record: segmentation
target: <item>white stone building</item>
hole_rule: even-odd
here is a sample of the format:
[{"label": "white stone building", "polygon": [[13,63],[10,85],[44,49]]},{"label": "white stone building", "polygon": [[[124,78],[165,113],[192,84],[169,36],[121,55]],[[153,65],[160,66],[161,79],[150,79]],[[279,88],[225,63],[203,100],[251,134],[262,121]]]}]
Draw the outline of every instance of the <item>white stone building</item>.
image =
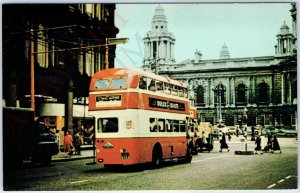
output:
[{"label": "white stone building", "polygon": [[155,70],[155,65],[158,64],[173,64],[175,63],[174,54],[175,38],[173,34],[174,33],[169,32],[167,26],[167,20],[165,15],[164,14],[164,10],[159,4],[155,10],[155,13],[152,19],[151,25],[151,29],[148,33],[147,31],[146,37],[142,40],[144,40],[144,69],[149,70]]},{"label": "white stone building", "polygon": [[[237,125],[243,120],[243,116],[245,109],[247,112],[247,121],[248,125],[266,125],[285,126],[285,128],[295,129],[297,117],[297,60],[296,56],[297,48],[296,19],[296,6],[293,4],[291,11],[293,22],[291,31],[284,21],[284,23],[277,36],[277,43],[275,46],[275,54],[272,56],[266,56],[235,58],[231,58],[228,47],[224,44],[221,48],[219,59],[207,60],[202,60],[202,55],[200,51],[196,50],[194,59],[189,59],[177,64],[171,62],[161,61],[157,66],[150,68],[159,74],[168,76],[174,79],[178,79],[188,83],[191,96],[195,97],[200,121],[208,121],[214,124],[221,118],[227,125]],[[145,67],[147,67],[147,56],[153,55],[153,50],[145,49]],[[221,117],[218,117],[217,106],[221,105]],[[145,37],[145,48],[149,39]],[[156,10],[156,15],[158,10],[162,10],[160,5]],[[158,23],[160,21],[154,20]]]}]

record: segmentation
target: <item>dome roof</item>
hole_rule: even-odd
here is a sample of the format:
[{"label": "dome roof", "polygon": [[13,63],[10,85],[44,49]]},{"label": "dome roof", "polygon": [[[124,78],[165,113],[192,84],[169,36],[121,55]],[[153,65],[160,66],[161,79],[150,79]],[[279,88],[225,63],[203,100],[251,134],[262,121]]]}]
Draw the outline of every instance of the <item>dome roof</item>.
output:
[{"label": "dome roof", "polygon": [[160,4],[156,7],[155,11],[155,15],[164,15],[164,10]]},{"label": "dome roof", "polygon": [[230,58],[230,54],[229,53],[228,48],[225,43],[224,43],[221,49],[220,55],[220,59],[229,59]]},{"label": "dome roof", "polygon": [[289,33],[289,28],[286,23],[286,21],[284,21],[284,23],[280,29],[280,34],[289,34],[290,32]]},{"label": "dome roof", "polygon": [[164,14],[164,10],[160,4],[156,7],[155,12],[155,13],[153,17],[153,22],[157,22],[161,21],[166,22],[166,16]]}]

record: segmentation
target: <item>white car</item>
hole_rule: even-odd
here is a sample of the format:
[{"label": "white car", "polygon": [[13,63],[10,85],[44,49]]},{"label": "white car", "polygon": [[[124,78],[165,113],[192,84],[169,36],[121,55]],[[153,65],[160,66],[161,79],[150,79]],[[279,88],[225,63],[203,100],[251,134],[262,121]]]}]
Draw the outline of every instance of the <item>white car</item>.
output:
[{"label": "white car", "polygon": [[231,134],[232,135],[236,135],[236,127],[229,127],[227,132]]}]

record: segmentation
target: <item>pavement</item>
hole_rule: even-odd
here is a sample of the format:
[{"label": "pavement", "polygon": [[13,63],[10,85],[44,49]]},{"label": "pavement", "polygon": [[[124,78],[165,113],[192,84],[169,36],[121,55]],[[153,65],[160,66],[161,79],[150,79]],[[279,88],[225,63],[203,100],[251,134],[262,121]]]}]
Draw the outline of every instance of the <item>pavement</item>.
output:
[{"label": "pavement", "polygon": [[[68,161],[84,159],[91,159],[95,157],[94,152],[94,148],[91,144],[90,146],[84,145],[86,146],[82,146],[81,155],[67,155],[67,153],[63,151],[54,156],[52,156],[52,162],[57,162]],[[231,141],[229,141],[226,136],[226,142],[228,143],[229,147],[231,147],[235,149],[239,149],[241,143],[240,138],[236,137],[237,136],[232,136],[232,137]],[[278,138],[280,144],[281,144],[299,143],[298,142],[297,138]],[[248,146],[248,150],[250,151],[254,151],[255,146],[255,142],[250,140],[252,138],[248,136],[248,140],[246,142]],[[214,141],[214,149],[215,151],[219,151],[219,140],[215,140],[217,141]],[[262,147],[264,147],[267,141],[266,137],[262,136]]]},{"label": "pavement", "polygon": [[61,151],[56,155],[52,156],[52,162],[68,161],[84,159],[90,159],[95,157],[94,152],[93,146],[82,146],[81,155],[67,155],[67,153],[62,151]]}]

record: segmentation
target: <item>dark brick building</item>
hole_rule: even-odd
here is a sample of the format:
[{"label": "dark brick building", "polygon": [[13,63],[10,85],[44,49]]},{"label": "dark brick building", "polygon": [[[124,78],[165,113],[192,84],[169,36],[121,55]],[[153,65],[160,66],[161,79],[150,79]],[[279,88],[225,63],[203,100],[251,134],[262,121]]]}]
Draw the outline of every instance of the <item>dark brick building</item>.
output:
[{"label": "dark brick building", "polygon": [[[34,69],[36,104],[37,106],[46,99],[53,98],[57,102],[65,103],[68,86],[68,81],[72,80],[74,98],[88,96],[88,89],[90,77],[96,72],[104,68],[105,58],[105,47],[95,47],[95,45],[105,44],[106,38],[115,38],[119,31],[114,24],[114,18],[115,4],[2,4],[3,21],[2,19],[3,29],[3,98],[7,106],[16,106],[16,100],[21,107],[30,107],[29,103],[30,87],[30,72],[31,52],[34,51]],[[109,46],[109,67],[114,67],[115,46]]]}]

